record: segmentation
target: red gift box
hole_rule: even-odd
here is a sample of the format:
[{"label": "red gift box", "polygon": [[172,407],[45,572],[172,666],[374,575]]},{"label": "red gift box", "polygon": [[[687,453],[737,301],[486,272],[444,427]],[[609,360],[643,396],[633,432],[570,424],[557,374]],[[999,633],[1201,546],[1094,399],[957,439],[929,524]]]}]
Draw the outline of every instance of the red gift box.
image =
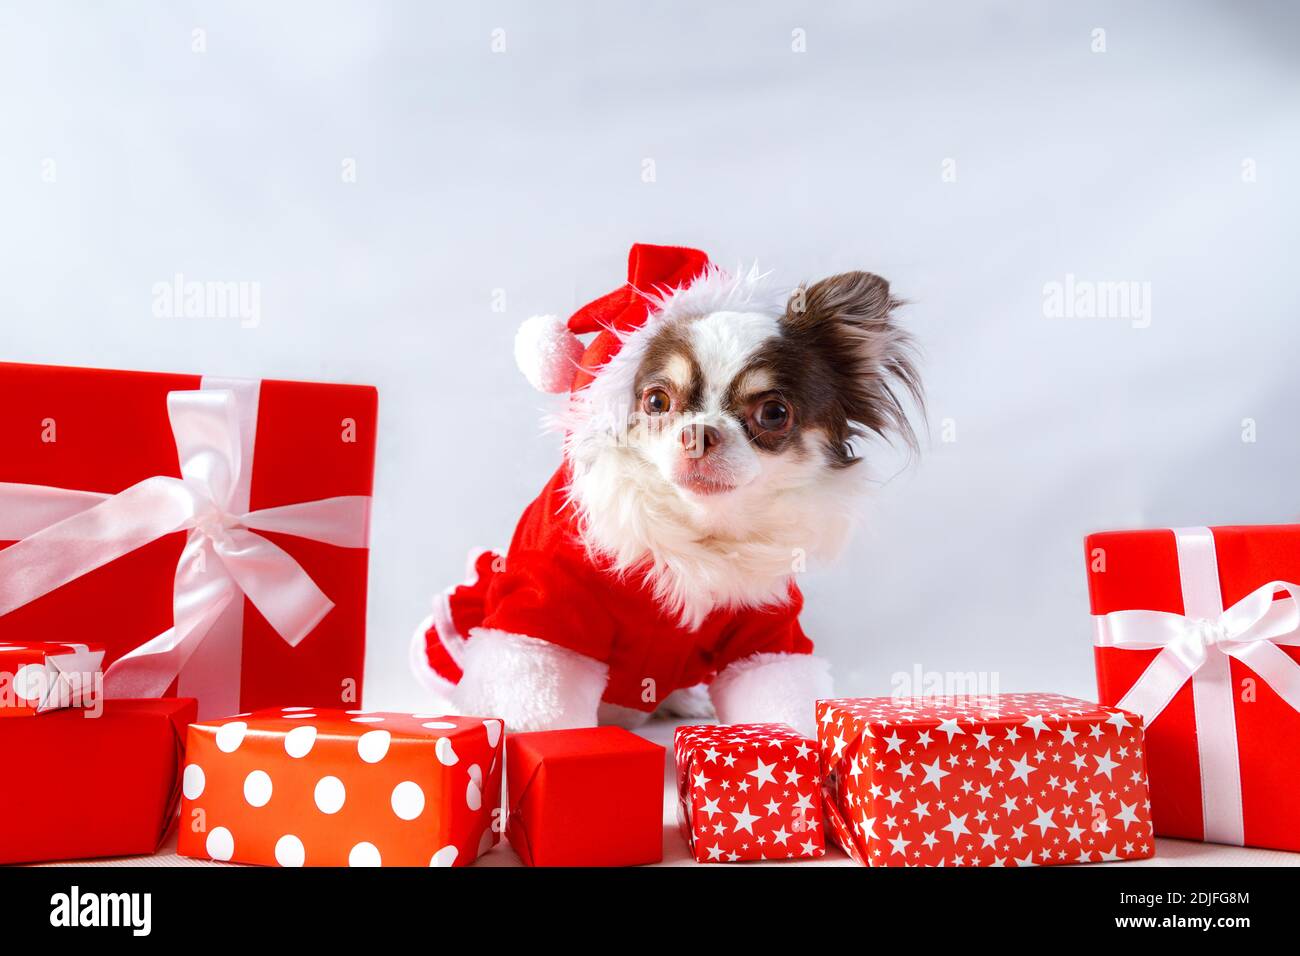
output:
[{"label": "red gift box", "polygon": [[819,761],[816,743],[784,724],[690,725],[676,729],[674,745],[679,797],[679,824],[697,862],[708,862],[821,857],[825,851],[820,808],[821,796]]},{"label": "red gift box", "polygon": [[0,720],[0,749],[8,771],[0,791],[0,863],[10,863],[151,854],[156,851],[176,819],[186,726],[196,715],[196,703],[189,699],[104,701],[99,716],[77,709],[64,709],[30,720]]},{"label": "red gift box", "polygon": [[1026,866],[1141,858],[1153,854],[1140,716],[1050,693],[949,698],[873,698],[818,701],[816,710],[826,792],[825,813],[833,838],[855,861],[872,866]]},{"label": "red gift box", "polygon": [[502,721],[490,718],[347,711],[289,706],[190,726],[178,847],[181,855],[280,866],[466,866],[499,841]]},{"label": "red gift box", "polygon": [[0,717],[30,716],[70,706],[89,706],[95,702],[104,650],[100,647],[83,644],[42,642],[13,644],[0,643]]},{"label": "red gift box", "polygon": [[195,696],[204,715],[223,715],[290,701],[345,707],[361,700],[366,596],[368,507],[372,484],[377,398],[374,388],[275,381],[224,380],[181,375],[0,364],[0,642],[22,640],[25,635],[92,634],[106,649],[105,693],[110,697]]},{"label": "red gift box", "polygon": [[662,858],[665,749],[617,726],[508,735],[507,744],[508,837],[526,866],[627,866],[658,862]]},{"label": "red gift box", "polygon": [[1092,534],[1086,540],[1090,596],[1096,634],[1095,659],[1100,700],[1141,713],[1146,720],[1153,815],[1157,834],[1201,840],[1300,851],[1300,640],[1296,582],[1300,582],[1300,525],[1146,530]]}]

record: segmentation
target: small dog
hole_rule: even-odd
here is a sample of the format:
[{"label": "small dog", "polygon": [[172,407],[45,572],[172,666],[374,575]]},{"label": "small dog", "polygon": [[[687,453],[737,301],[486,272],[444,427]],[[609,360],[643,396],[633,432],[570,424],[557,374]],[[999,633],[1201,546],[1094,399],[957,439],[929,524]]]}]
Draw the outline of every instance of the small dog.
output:
[{"label": "small dog", "polygon": [[[471,581],[441,596],[412,643],[413,668],[453,709],[503,718],[514,731],[615,723],[632,727],[657,709],[701,717],[711,705],[722,722],[777,721],[810,730],[815,698],[831,696],[830,672],[798,625],[802,598],[793,578],[807,560],[833,557],[844,545],[864,486],[856,440],[872,433],[917,444],[901,397],[922,403],[911,339],[892,318],[898,304],[884,278],[865,272],[844,273],[783,294],[755,271],[729,276],[696,250],[640,245],[631,250],[628,284],[585,307],[564,323],[550,316],[528,320],[516,339],[516,356],[531,382],[547,391],[571,391],[567,410],[556,419],[565,433],[563,464],[521,519],[507,554],[480,552],[472,561]],[[597,333],[589,345],[577,337]]]}]

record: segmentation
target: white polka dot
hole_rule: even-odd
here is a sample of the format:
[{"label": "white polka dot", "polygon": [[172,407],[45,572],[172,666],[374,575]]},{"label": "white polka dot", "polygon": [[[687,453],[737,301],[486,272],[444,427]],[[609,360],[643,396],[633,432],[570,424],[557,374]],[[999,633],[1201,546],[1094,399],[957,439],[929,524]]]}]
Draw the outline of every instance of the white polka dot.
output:
[{"label": "white polka dot", "polygon": [[499,720],[483,720],[483,724],[487,731],[489,745],[495,749],[500,739],[502,723]]},{"label": "white polka dot", "polygon": [[307,712],[305,713],[300,713],[284,714],[282,715],[284,719],[303,719],[314,718],[318,715],[313,712]]},{"label": "white polka dot", "polygon": [[286,713],[295,712],[304,712],[312,710],[312,708],[303,706],[298,706],[294,707],[285,707],[281,710]]},{"label": "white polka dot", "polygon": [[341,780],[334,776],[327,776],[320,779],[316,785],[314,792],[314,799],[317,806],[323,813],[334,814],[342,808],[346,799],[346,790]]},{"label": "white polka dot", "polygon": [[384,718],[377,716],[359,716],[351,718],[352,722],[363,723],[376,723],[383,722]]},{"label": "white polka dot", "polygon": [[453,747],[449,738],[443,737],[438,739],[435,745],[435,752],[439,761],[446,766],[451,766],[457,763],[459,759]]},{"label": "white polka dot", "polygon": [[453,730],[457,728],[456,724],[450,722],[438,720],[426,722],[421,725],[425,728],[436,730]]},{"label": "white polka dot", "polygon": [[348,861],[349,867],[374,867],[381,866],[381,859],[379,851],[372,843],[363,842],[354,846],[349,853]]},{"label": "white polka dot", "polygon": [[245,737],[248,727],[247,723],[240,721],[234,721],[222,725],[216,730],[215,741],[218,749],[225,753],[231,753],[238,749]]},{"label": "white polka dot", "polygon": [[420,720],[430,720],[443,718],[446,715],[440,714],[417,713],[412,715],[413,719]]},{"label": "white polka dot", "polygon": [[466,799],[469,809],[476,812],[482,808],[482,772],[479,765],[473,764],[468,768],[469,778],[466,793]]},{"label": "white polka dot", "polygon": [[12,687],[17,697],[23,700],[35,703],[44,699],[48,688],[48,678],[45,664],[32,663],[20,667],[13,676]]},{"label": "white polka dot", "polygon": [[234,851],[234,842],[232,832],[224,827],[215,827],[207,836],[205,845],[208,855],[213,859],[221,861],[228,861],[232,858]]},{"label": "white polka dot", "polygon": [[307,755],[313,748],[317,735],[317,728],[307,725],[294,728],[287,733],[284,739],[284,747],[287,754],[294,758],[301,758]]},{"label": "white polka dot", "polygon": [[448,867],[452,866],[458,854],[458,849],[453,845],[447,845],[436,852],[431,859],[429,865],[432,867]]},{"label": "white polka dot", "polygon": [[418,784],[412,781],[403,781],[394,788],[391,797],[391,804],[394,812],[400,819],[409,821],[418,818],[424,810],[425,804],[425,794]]},{"label": "white polka dot", "polygon": [[281,837],[277,842],[274,849],[275,859],[283,867],[300,867],[304,865],[305,859],[305,848],[301,840],[295,835],[289,834]]},{"label": "white polka dot", "polygon": [[198,764],[190,764],[185,767],[183,775],[183,794],[185,798],[192,800],[198,799],[204,791],[206,782],[205,773]]},{"label": "white polka dot", "polygon": [[391,739],[391,734],[385,730],[374,730],[362,734],[357,743],[358,753],[362,760],[372,764],[381,761],[387,753]]},{"label": "white polka dot", "polygon": [[263,770],[254,770],[248,774],[245,779],[243,789],[245,799],[252,807],[264,807],[271,798],[273,789],[271,777]]}]

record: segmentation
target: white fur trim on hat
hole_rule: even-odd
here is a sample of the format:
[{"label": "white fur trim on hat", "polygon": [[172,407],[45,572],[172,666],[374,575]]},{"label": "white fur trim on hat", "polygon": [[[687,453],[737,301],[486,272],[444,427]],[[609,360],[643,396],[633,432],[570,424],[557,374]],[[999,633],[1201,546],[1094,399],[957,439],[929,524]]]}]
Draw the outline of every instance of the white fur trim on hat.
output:
[{"label": "white fur trim on hat", "polygon": [[515,337],[514,349],[516,362],[528,381],[538,390],[550,393],[562,393],[570,390],[578,364],[585,350],[583,343],[567,326],[565,320],[553,315],[532,316],[522,323]]}]

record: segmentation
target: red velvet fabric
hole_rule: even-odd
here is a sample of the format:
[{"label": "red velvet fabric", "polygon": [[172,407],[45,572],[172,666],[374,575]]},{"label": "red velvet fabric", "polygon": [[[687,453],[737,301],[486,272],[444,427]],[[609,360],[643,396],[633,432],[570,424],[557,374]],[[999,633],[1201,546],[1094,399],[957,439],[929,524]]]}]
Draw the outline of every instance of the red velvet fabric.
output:
[{"label": "red velvet fabric", "polygon": [[[607,663],[610,671],[605,701],[650,713],[672,691],[706,681],[731,662],[758,652],[811,653],[813,645],[798,625],[803,596],[792,584],[788,603],[776,607],[714,611],[695,632],[685,629],[658,605],[643,571],[620,576],[610,572],[605,561],[591,557],[578,539],[575,512],[565,492],[570,472],[562,465],[521,518],[506,556],[489,553],[479,559],[477,582],[457,588],[450,596],[452,619],[461,635],[470,635],[470,628],[483,627],[541,639]],[[441,646],[436,628],[427,634],[429,665],[454,684],[461,675]]]},{"label": "red velvet fabric", "polygon": [[597,299],[578,310],[568,321],[569,330],[578,335],[598,333],[588,346],[580,362],[572,388],[576,391],[588,385],[599,371],[618,351],[621,344],[620,336],[636,329],[647,319],[649,308],[646,295],[688,285],[706,269],[709,263],[707,255],[699,250],[683,247],[634,244],[629,253],[627,284]]}]

